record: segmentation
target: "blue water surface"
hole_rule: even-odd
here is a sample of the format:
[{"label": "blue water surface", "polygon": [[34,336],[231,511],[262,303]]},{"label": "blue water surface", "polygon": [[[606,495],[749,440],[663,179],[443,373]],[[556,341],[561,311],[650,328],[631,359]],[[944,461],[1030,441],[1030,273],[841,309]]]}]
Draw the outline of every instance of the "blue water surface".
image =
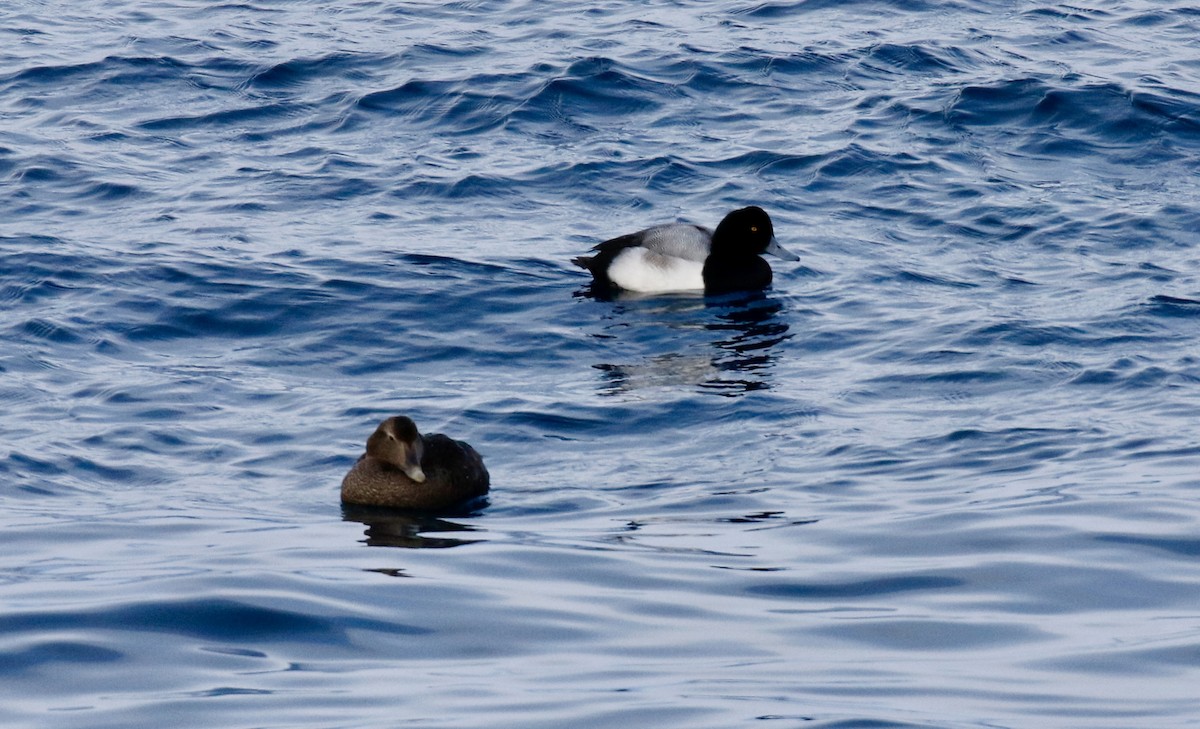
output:
[{"label": "blue water surface", "polygon": [[[515,728],[942,727],[1187,727],[1200,721],[1200,9],[1178,0],[1103,0],[1072,4],[962,0],[552,2],[15,2],[0,6],[0,716],[3,727],[511,727]],[[773,260],[775,286],[759,295],[595,299],[570,259],[606,238],[675,219],[713,226],[728,209],[761,204],[800,263]],[[472,443],[486,458],[495,488],[484,509],[444,518],[341,509],[337,487],[378,421],[397,412]]]}]

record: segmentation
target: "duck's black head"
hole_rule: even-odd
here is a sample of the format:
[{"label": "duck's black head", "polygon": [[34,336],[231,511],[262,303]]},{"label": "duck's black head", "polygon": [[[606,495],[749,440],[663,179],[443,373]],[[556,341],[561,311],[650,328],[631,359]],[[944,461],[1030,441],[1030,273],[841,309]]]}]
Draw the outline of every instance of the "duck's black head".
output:
[{"label": "duck's black head", "polygon": [[729,212],[718,225],[713,235],[711,255],[721,256],[734,255],[759,255],[767,251],[774,240],[774,231],[772,222],[767,212],[757,206],[750,206]]}]

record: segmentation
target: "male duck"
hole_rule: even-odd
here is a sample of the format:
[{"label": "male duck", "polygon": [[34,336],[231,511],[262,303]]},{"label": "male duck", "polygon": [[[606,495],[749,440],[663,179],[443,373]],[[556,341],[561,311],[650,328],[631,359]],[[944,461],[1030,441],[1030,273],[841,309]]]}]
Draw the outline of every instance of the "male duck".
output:
[{"label": "male duck", "polygon": [[799,260],[798,256],[781,247],[775,239],[771,219],[761,207],[751,206],[728,213],[714,231],[697,225],[677,224],[660,225],[605,241],[594,247],[595,255],[576,257],[572,262],[592,272],[595,286],[605,289],[615,288],[644,293],[658,293],[697,290],[713,293],[764,289],[772,283],[772,270],[760,255],[768,252],[785,260]]},{"label": "male duck", "polygon": [[367,441],[366,450],[345,477],[340,488],[343,503],[428,511],[446,510],[487,494],[489,489],[489,475],[478,453],[468,443],[453,440],[442,434],[421,435],[412,420],[402,415],[385,419]]}]

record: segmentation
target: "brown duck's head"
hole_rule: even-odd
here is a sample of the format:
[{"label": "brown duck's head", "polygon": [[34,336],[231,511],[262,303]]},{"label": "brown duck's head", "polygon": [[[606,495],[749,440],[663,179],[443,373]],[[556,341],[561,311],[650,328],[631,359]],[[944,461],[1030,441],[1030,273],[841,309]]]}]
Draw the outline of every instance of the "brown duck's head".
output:
[{"label": "brown duck's head", "polygon": [[384,420],[368,439],[366,446],[366,455],[390,464],[401,470],[414,482],[421,483],[427,479],[421,465],[424,448],[423,440],[413,421],[406,416],[396,416]]}]

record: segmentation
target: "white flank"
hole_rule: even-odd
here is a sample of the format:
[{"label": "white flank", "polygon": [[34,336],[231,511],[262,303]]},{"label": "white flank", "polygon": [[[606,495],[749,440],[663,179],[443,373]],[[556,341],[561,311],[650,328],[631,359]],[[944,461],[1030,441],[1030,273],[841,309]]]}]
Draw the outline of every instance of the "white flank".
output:
[{"label": "white flank", "polygon": [[704,288],[703,263],[670,256],[665,256],[640,247],[633,247],[623,251],[614,258],[607,272],[610,280],[619,287],[628,291],[648,293],[699,290]]}]

